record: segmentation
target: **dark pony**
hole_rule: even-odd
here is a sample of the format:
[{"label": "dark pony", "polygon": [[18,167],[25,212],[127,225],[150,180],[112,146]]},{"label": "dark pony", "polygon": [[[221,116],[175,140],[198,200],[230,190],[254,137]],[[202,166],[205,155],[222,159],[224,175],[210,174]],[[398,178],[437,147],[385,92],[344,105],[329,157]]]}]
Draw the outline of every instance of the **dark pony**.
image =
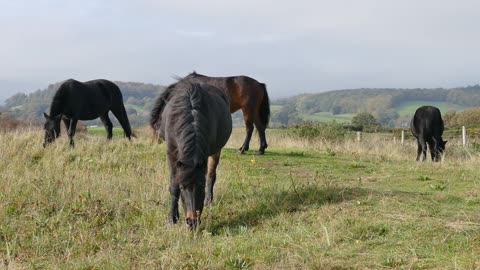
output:
[{"label": "dark pony", "polygon": [[260,146],[257,154],[264,154],[267,144],[265,134],[265,130],[269,124],[270,112],[269,99],[265,84],[261,83],[254,79],[246,76],[220,77],[210,77],[193,72],[185,78],[193,81],[206,83],[215,86],[224,92],[228,98],[230,103],[230,113],[236,112],[237,110],[241,109],[243,113],[246,130],[246,136],[243,144],[238,151],[240,153],[249,150],[249,145],[253,130],[255,125],[258,131]]},{"label": "dark pony", "polygon": [[445,149],[447,141],[443,141],[442,136],[444,129],[444,123],[439,109],[432,106],[423,106],[417,109],[411,121],[410,126],[412,134],[417,139],[418,145],[416,161],[419,161],[422,154],[423,154],[422,162],[426,160],[427,143],[430,150],[432,161],[439,161]]},{"label": "dark pony", "polygon": [[133,135],[123,102],[123,98],[120,90],[117,85],[110,81],[101,79],[89,81],[83,83],[70,79],[63,83],[56,92],[53,98],[50,108],[50,114],[43,113],[46,120],[44,127],[45,132],[44,147],[55,140],[60,134],[60,120],[64,121],[70,141],[70,145],[74,146],[73,138],[78,120],[92,120],[99,117],[105,126],[107,133],[107,139],[111,139],[113,126],[108,116],[108,112],[111,111],[119,121],[124,131],[126,137],[130,140]]},{"label": "dark pony", "polygon": [[[232,122],[229,107],[228,99],[222,91],[213,86],[205,84],[193,83],[187,80],[181,80],[167,88],[157,99],[150,118],[150,124],[158,133],[161,139],[166,142],[167,152],[167,158],[170,170],[170,182],[171,208],[168,219],[175,224],[179,219],[178,207],[178,200],[181,198],[186,218],[186,223],[189,228],[193,228],[200,222],[200,218],[204,205],[213,202],[213,189],[216,179],[216,168],[219,161],[221,150],[228,140],[232,130]],[[205,189],[206,183],[208,192],[205,200]]]}]

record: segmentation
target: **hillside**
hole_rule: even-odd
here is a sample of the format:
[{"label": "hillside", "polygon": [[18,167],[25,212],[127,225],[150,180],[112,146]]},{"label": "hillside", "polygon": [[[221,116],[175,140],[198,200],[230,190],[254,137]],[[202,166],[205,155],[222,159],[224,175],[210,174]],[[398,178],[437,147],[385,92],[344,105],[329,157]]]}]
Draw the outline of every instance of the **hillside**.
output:
[{"label": "hillside", "polygon": [[[372,113],[382,125],[391,126],[404,126],[409,120],[416,108],[422,105],[431,105],[439,107],[442,112],[453,111],[461,111],[470,107],[480,106],[480,85],[447,89],[440,88],[436,89],[361,89],[339,90],[313,94],[304,94],[277,100],[271,100],[271,107],[272,113],[271,126],[286,125],[294,123],[301,120],[329,122],[333,120],[340,122],[349,122],[355,114],[366,111]],[[37,123],[43,122],[42,113],[48,111],[51,100],[60,83],[50,84],[46,89],[36,91],[28,95],[20,93],[6,99],[3,110],[16,119]],[[141,126],[146,124],[150,110],[156,97],[165,87],[158,85],[130,82],[115,82],[121,89],[129,118],[132,126]],[[238,112],[233,115],[234,125],[243,126],[242,114]],[[100,124],[100,120],[88,121],[88,124]],[[112,120],[116,126],[116,120],[113,116]]]},{"label": "hillside", "polygon": [[271,101],[275,108],[272,118],[274,121],[283,124],[287,124],[301,119],[305,120],[328,121],[334,119],[340,122],[348,121],[356,114],[360,112],[369,112],[373,114],[381,124],[391,126],[397,126],[401,125],[409,119],[413,114],[416,108],[423,105],[431,105],[439,107],[443,114],[450,110],[461,111],[470,107],[480,106],[480,85],[447,89],[440,88],[436,89],[365,89],[343,90],[332,91],[315,94],[304,94],[287,98]]},{"label": "hillside", "polygon": [[[133,82],[123,82],[115,81],[121,90],[129,119],[133,126],[140,126],[146,124],[150,110],[157,96],[165,88],[164,86]],[[9,98],[5,101],[4,110],[17,119],[37,123],[43,121],[42,116],[43,112],[48,112],[51,101],[55,93],[61,84],[61,82],[50,85],[45,89],[34,92],[29,94],[19,93]],[[100,124],[100,120],[89,121],[90,124]],[[112,121],[117,124],[115,117],[111,117]]]}]

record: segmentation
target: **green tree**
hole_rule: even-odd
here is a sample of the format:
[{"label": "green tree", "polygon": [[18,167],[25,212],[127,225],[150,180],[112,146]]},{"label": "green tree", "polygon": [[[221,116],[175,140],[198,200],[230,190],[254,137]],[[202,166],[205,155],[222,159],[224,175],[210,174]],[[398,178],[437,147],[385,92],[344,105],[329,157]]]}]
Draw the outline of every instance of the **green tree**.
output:
[{"label": "green tree", "polygon": [[363,112],[356,115],[352,118],[352,125],[360,130],[362,130],[366,127],[368,127],[378,125],[377,121],[373,115],[367,112]]}]

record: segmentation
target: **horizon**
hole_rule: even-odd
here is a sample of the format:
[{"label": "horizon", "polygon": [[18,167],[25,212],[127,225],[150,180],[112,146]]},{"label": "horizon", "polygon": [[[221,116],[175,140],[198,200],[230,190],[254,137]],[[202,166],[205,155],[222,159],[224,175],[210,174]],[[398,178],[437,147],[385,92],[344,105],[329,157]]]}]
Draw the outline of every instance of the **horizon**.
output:
[{"label": "horizon", "polygon": [[[470,85],[459,86],[449,87],[441,87],[421,88],[417,87],[407,88],[395,88],[383,87],[361,88],[335,89],[315,92],[300,92],[289,95],[281,96],[270,96],[270,100],[275,100],[293,97],[295,96],[311,94],[317,94],[329,92],[340,91],[347,91],[368,89],[373,90],[393,90],[393,91],[397,90],[420,89],[443,89],[445,90],[466,87],[470,87],[475,86],[480,84],[472,84]],[[28,95],[37,91],[43,91],[47,89],[49,85],[55,84],[60,82],[53,82],[40,89],[37,89],[29,91],[20,91],[8,96],[2,97],[0,92],[0,106],[4,105],[5,101],[9,98],[17,94],[22,93]],[[111,80],[115,83],[119,82],[124,83],[133,83],[150,84],[158,86],[163,86],[165,87],[169,85],[158,84],[146,82],[129,81],[115,80]],[[268,91],[268,84],[267,89]]]},{"label": "horizon", "polygon": [[166,85],[173,83],[172,75],[185,75],[194,70],[210,76],[246,75],[266,83],[272,98],[282,98],[305,93],[316,93],[347,89],[376,88],[452,88],[480,84],[476,72],[480,67],[480,56],[476,52],[480,42],[476,27],[476,12],[480,7],[480,3],[467,0],[454,2],[429,0],[419,3],[412,0],[395,3],[371,0],[359,2],[355,1],[323,2],[305,0],[292,3],[279,3],[271,1],[247,1],[240,3],[220,2],[209,0],[203,2],[183,1],[172,3],[160,3],[145,0],[133,3],[126,1],[85,1],[81,3],[45,0],[36,2],[20,1],[4,3],[0,13],[0,22],[8,27],[0,30],[3,40],[0,44],[0,56],[7,64],[0,66],[0,102],[19,92],[27,93],[46,88],[49,84],[72,78],[83,81],[99,78]]}]

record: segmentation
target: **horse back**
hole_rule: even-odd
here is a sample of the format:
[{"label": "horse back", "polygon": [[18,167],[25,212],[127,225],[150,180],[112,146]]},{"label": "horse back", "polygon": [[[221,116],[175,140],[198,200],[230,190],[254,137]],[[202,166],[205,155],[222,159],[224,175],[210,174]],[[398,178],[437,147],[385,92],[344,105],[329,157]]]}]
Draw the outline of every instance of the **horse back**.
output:
[{"label": "horse back", "polygon": [[444,129],[444,125],[442,117],[439,109],[435,107],[431,106],[424,106],[417,109],[411,121],[411,128],[412,134],[417,138],[421,137],[425,138],[434,137],[441,137],[443,133]]},{"label": "horse back", "polygon": [[[184,93],[190,90],[183,87],[188,84],[181,83],[168,94],[168,99],[162,109],[159,121],[159,131],[160,137],[166,140],[168,151],[172,153],[177,152],[176,148],[186,140],[184,137],[185,130],[195,126],[195,133],[200,133],[194,138],[204,138],[207,149],[204,149],[208,156],[218,152],[227,142],[232,130],[232,123],[231,116],[229,112],[229,105],[228,98],[222,90],[214,86],[203,83],[192,85],[191,91],[196,91],[195,95],[201,96],[200,101],[194,107],[182,105],[189,103],[190,96]],[[183,124],[184,119],[190,119],[191,122]],[[197,115],[192,120],[189,115]]]},{"label": "horse back", "polygon": [[203,76],[193,77],[197,80],[214,86],[218,88],[223,91],[229,100],[230,112],[232,113],[240,109],[240,108],[255,107],[255,102],[261,102],[265,94],[265,85],[250,77],[242,75],[240,76],[218,77],[210,77],[201,75]]},{"label": "horse back", "polygon": [[61,109],[55,108],[53,115],[61,113],[70,118],[76,118],[80,120],[92,120],[108,112],[113,105],[123,104],[122,96],[119,88],[112,82],[103,79],[81,82],[71,79],[69,79],[62,84],[55,95],[51,110],[54,108],[53,104],[61,104]]}]

